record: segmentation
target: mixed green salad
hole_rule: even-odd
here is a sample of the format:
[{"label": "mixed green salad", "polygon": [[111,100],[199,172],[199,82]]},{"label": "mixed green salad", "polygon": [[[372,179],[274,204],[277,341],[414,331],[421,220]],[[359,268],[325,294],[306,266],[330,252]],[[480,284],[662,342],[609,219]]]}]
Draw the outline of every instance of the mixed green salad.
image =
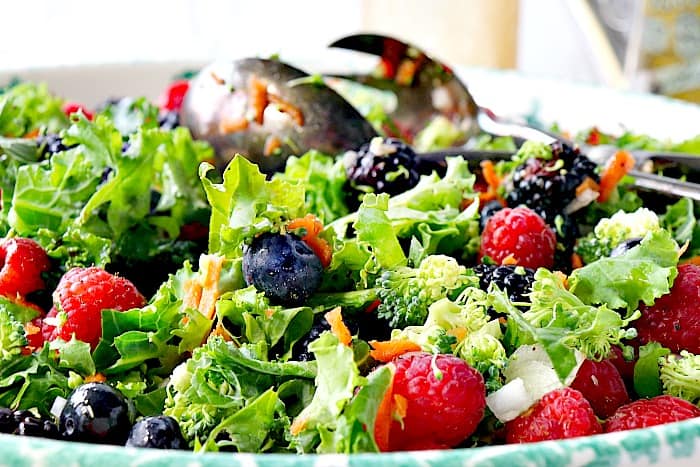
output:
[{"label": "mixed green salad", "polygon": [[[51,94],[45,85],[18,82],[0,91],[0,266],[0,431],[85,441],[210,451],[310,453],[349,453],[478,446],[538,440],[518,437],[524,423],[553,391],[578,390],[594,416],[588,432],[551,432],[540,440],[605,432],[617,408],[642,400],[671,396],[700,411],[700,297],[692,286],[700,247],[699,210],[689,199],[664,199],[630,190],[623,156],[615,160],[623,169],[596,166],[573,148],[482,137],[480,146],[513,149],[513,160],[474,165],[460,156],[441,164],[419,170],[412,147],[395,139],[380,139],[342,156],[311,151],[288,159],[284,171],[270,175],[239,155],[221,172],[215,168],[213,149],[178,125],[173,106],[158,107],[142,98],[109,100],[92,114]],[[102,270],[133,285],[143,297],[143,307],[99,309],[97,320],[65,296],[76,292],[65,276],[76,268]],[[10,259],[12,240],[28,239],[39,245],[48,259],[39,286],[24,294],[4,283],[24,280]],[[88,433],[74,400],[87,387],[104,392],[94,404],[126,404],[126,414],[101,433]],[[609,142],[624,148],[660,148],[700,153],[698,139],[672,145],[639,135],[608,136],[594,130],[579,136],[589,144]],[[617,407],[599,409],[583,367],[614,364]],[[101,330],[95,343],[79,339],[82,325]],[[425,148],[451,140],[430,135],[434,128],[422,135]],[[95,288],[80,300],[101,303]],[[656,319],[660,302],[668,314]]]}]

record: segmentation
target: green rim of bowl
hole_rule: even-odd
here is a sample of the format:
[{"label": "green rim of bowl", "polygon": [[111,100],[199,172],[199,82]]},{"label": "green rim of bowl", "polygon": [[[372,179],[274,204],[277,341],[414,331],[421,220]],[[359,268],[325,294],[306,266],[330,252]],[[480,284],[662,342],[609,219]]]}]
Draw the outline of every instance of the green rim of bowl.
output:
[{"label": "green rim of bowl", "polygon": [[635,464],[671,466],[674,462],[692,463],[693,459],[700,460],[700,418],[692,420],[636,430],[559,441],[453,450],[388,453],[384,454],[330,455],[197,453],[88,444],[0,434],[0,464],[16,467],[63,466],[118,466],[163,467],[177,465],[209,467],[255,467],[328,466],[371,467],[386,465],[394,467],[433,466],[438,467],[478,465],[482,466],[523,465],[536,466],[599,465],[611,466]]}]

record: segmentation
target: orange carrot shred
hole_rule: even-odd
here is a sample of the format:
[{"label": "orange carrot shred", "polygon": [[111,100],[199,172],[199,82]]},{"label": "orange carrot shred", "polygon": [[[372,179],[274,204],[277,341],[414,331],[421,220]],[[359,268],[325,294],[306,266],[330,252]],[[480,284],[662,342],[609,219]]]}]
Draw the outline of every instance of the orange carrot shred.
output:
[{"label": "orange carrot shred", "polygon": [[700,256],[694,256],[692,257],[691,257],[681,261],[680,264],[692,264],[700,266]]},{"label": "orange carrot shred", "polygon": [[38,135],[39,137],[39,129],[33,129],[24,135],[23,138],[28,139],[32,139],[37,137]]},{"label": "orange carrot shred", "polygon": [[554,274],[560,278],[565,288],[568,289],[568,277],[563,272],[559,271],[555,271]]},{"label": "orange carrot shred", "polygon": [[635,165],[635,158],[628,152],[620,149],[609,162],[600,178],[600,190],[598,198],[599,203],[607,201],[620,181]]},{"label": "orange carrot shred", "polygon": [[467,329],[463,327],[455,327],[457,328],[453,328],[446,331],[447,334],[453,336],[457,339],[458,343],[465,339],[467,334]]},{"label": "orange carrot shred", "polygon": [[518,261],[513,254],[509,254],[509,255],[505,257],[502,261],[502,265],[517,265]]},{"label": "orange carrot shred", "polygon": [[263,151],[263,155],[267,157],[272,155],[282,146],[282,142],[277,136],[273,135],[269,135],[266,139],[264,145]]},{"label": "orange carrot shred", "polygon": [[95,382],[101,383],[106,381],[106,377],[104,374],[100,373],[96,373],[93,375],[89,375],[84,378],[84,382],[86,383]]},{"label": "orange carrot shred", "polygon": [[324,269],[330,265],[332,257],[332,246],[324,239],[317,236],[323,229],[323,225],[317,217],[308,213],[305,217],[292,220],[287,225],[288,230],[304,229],[305,233],[301,238],[314,252],[319,258]]},{"label": "orange carrot shred", "polygon": [[253,113],[253,120],[259,124],[263,124],[264,115],[264,111],[269,102],[267,87],[266,83],[253,76],[249,80],[248,85],[248,89],[250,106],[249,106]]},{"label": "orange carrot shred", "polygon": [[483,160],[480,164],[482,170],[482,174],[489,187],[494,189],[494,191],[497,190],[501,183],[501,179],[496,172],[494,163],[490,160]]},{"label": "orange carrot shred", "polygon": [[301,110],[287,101],[276,95],[272,94],[268,94],[269,103],[270,102],[276,105],[281,112],[288,114],[297,125],[301,127],[304,126],[304,116]]},{"label": "orange carrot shred", "polygon": [[413,351],[420,351],[421,347],[417,344],[408,340],[398,340],[380,341],[372,340],[369,343],[372,348],[369,355],[374,359],[380,362],[388,362],[401,355]]},{"label": "orange carrot shred", "polygon": [[572,269],[577,269],[582,267],[583,266],[583,262],[582,258],[579,254],[575,253],[574,252],[571,256],[571,261]]},{"label": "orange carrot shred", "polygon": [[393,416],[399,421],[403,420],[406,416],[407,412],[408,401],[407,398],[399,394],[395,394],[393,397],[393,402],[394,402],[393,406],[394,410],[392,412]]},{"label": "orange carrot shred", "polygon": [[198,310],[209,319],[213,319],[216,311],[215,305],[220,293],[218,287],[218,283],[225,257],[217,255],[203,255],[200,259],[200,275],[204,274],[202,282],[202,295],[199,303]]},{"label": "orange carrot shred", "polygon": [[600,192],[600,186],[590,177],[586,177],[580,185],[575,189],[576,196],[579,196],[587,190],[591,190],[596,192]]},{"label": "orange carrot shred", "polygon": [[308,420],[304,417],[298,416],[292,423],[290,427],[290,432],[291,434],[296,436],[297,435],[304,430],[307,424]]},{"label": "orange carrot shred", "polygon": [[184,308],[190,308],[197,309],[201,300],[202,292],[202,286],[196,278],[186,280],[183,286],[184,291],[183,304]]},{"label": "orange carrot shred", "polygon": [[232,119],[223,119],[219,124],[219,132],[222,134],[230,134],[246,130],[248,128],[249,124],[248,120],[243,117]]},{"label": "orange carrot shred", "polygon": [[326,313],[324,316],[326,320],[330,325],[332,334],[336,336],[341,343],[347,346],[350,346],[352,340],[352,336],[350,331],[345,324],[343,320],[340,307],[337,307]]},{"label": "orange carrot shred", "polygon": [[380,451],[387,451],[389,447],[389,443],[390,431],[393,421],[392,415],[394,402],[393,391],[393,378],[385,392],[378,408],[375,420],[375,426],[374,433],[375,441]]}]

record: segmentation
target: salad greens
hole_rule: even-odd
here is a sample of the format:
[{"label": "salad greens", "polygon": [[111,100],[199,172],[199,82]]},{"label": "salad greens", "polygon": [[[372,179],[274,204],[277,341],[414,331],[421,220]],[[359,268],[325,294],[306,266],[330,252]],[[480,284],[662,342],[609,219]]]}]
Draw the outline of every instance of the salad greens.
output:
[{"label": "salad greens", "polygon": [[[346,342],[339,331],[372,316],[376,328],[385,327],[387,342],[408,344],[432,355],[451,354],[465,361],[483,376],[488,394],[504,389],[529,369],[547,366],[546,382],[556,388],[570,385],[584,358],[599,361],[610,357],[613,347],[626,348],[638,334],[634,327],[641,304],[650,305],[672,289],[680,259],[700,253],[700,230],[693,202],[682,198],[659,215],[643,207],[638,194],[619,188],[606,203],[593,203],[575,216],[583,229],[574,250],[585,263],[568,274],[539,267],[522,301],[511,300],[511,292],[494,283],[485,287],[473,267],[480,245],[480,210],[486,197],[476,189],[476,177],[464,157],[447,158],[445,173],[424,173],[416,185],[399,195],[368,192],[355,212],[349,207],[346,172],[341,159],[314,151],[288,159],[285,170],[269,178],[243,156],[235,156],[221,173],[211,163],[214,151],[205,143],[193,140],[186,129],[159,127],[159,109],[144,99],[124,99],[107,104],[91,121],[81,113],[64,117],[61,100],[49,95],[45,87],[19,83],[0,94],[0,232],[6,236],[36,239],[54,262],[43,296],[0,297],[0,407],[33,410],[48,417],[54,400],[87,381],[105,380],[131,399],[138,416],[165,414],[175,418],[194,451],[321,453],[378,452],[374,432],[383,399],[391,394],[393,371],[369,348],[378,342],[353,329]],[[123,311],[104,309],[101,314],[102,337],[95,348],[76,339],[50,341],[34,349],[27,346],[43,313],[31,300],[48,309],[53,305],[49,290],[71,266],[100,266],[131,279],[148,298],[144,307]],[[242,264],[251,241],[261,233],[290,233],[325,246],[332,252],[318,288],[301,306],[287,306],[272,300],[245,279]],[[699,357],[684,351],[676,356],[655,341],[640,347],[633,383],[638,396],[671,394],[699,404]],[[528,158],[552,159],[552,148],[528,141],[496,169],[504,177]],[[465,136],[443,121],[436,121],[416,138],[421,147],[432,148]],[[64,147],[52,154],[28,136],[58,134]],[[663,147],[658,141],[627,135],[613,141],[622,147]],[[511,139],[480,138],[480,147],[516,150]],[[312,233],[308,227],[290,228],[290,222],[310,216],[326,227]],[[639,244],[609,256],[622,242],[639,238]],[[699,151],[696,140],[673,147]],[[338,311],[341,323],[326,317],[329,310]],[[191,237],[192,227],[201,227],[207,233]],[[528,387],[537,374],[515,383]],[[490,437],[489,419],[480,428]],[[299,359],[300,349],[313,357]]]}]

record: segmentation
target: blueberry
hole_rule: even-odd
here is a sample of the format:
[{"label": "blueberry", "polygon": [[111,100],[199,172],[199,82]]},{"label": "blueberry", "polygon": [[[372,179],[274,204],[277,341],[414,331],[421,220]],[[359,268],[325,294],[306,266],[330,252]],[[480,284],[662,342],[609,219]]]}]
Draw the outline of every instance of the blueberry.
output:
[{"label": "blueberry", "polygon": [[609,256],[612,257],[620,256],[641,243],[642,238],[633,238],[624,241],[620,243],[611,251]]},{"label": "blueberry", "polygon": [[248,285],[254,285],[258,290],[263,291],[272,302],[290,306],[300,305],[317,289],[321,282],[322,266],[320,260],[307,244],[294,234],[265,233],[255,238],[246,250],[243,259],[243,271],[245,280]]},{"label": "blueberry", "polygon": [[131,427],[131,412],[128,400],[118,391],[105,383],[87,383],[76,388],[69,396],[60,416],[59,429],[63,438],[76,441],[95,443],[123,445],[128,438]]},{"label": "blueberry", "polygon": [[146,417],[135,424],[131,430],[125,446],[145,448],[170,449],[187,449],[187,444],[181,433],[179,426],[176,420],[171,417],[162,415],[156,416]]}]

